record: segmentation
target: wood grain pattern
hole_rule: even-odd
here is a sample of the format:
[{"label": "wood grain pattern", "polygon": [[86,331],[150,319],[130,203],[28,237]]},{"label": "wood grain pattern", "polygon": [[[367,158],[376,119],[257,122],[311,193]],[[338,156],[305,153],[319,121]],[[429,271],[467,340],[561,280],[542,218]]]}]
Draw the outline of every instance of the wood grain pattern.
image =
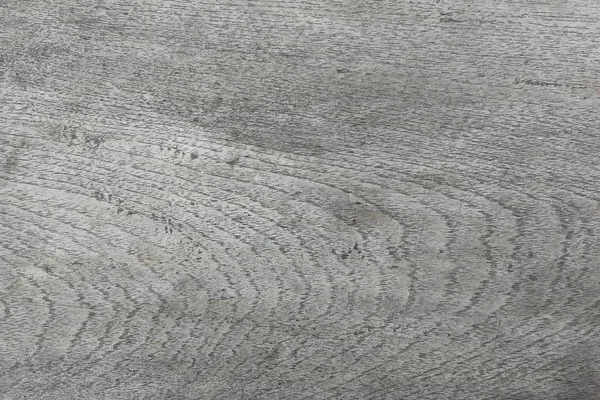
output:
[{"label": "wood grain pattern", "polygon": [[0,7],[0,399],[403,399],[600,400],[600,7],[593,1],[339,0],[289,2],[265,0],[168,1],[148,0],[2,0]]}]

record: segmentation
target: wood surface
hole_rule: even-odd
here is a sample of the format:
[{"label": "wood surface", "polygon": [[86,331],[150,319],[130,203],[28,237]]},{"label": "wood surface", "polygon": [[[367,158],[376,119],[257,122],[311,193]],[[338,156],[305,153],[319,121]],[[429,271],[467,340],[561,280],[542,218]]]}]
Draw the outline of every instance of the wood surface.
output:
[{"label": "wood surface", "polygon": [[600,3],[586,0],[495,1],[355,0],[290,1],[260,0],[0,0],[0,399],[64,400],[77,399],[296,399],[407,399],[600,400]]}]

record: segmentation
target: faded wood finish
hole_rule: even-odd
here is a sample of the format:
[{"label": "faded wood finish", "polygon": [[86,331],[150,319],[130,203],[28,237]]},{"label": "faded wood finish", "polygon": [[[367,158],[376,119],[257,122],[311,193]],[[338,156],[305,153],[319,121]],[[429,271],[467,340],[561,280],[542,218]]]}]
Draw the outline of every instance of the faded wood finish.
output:
[{"label": "faded wood finish", "polygon": [[0,9],[0,399],[499,399],[600,399],[600,7],[597,2],[580,0],[505,1],[315,1],[1,0]]}]

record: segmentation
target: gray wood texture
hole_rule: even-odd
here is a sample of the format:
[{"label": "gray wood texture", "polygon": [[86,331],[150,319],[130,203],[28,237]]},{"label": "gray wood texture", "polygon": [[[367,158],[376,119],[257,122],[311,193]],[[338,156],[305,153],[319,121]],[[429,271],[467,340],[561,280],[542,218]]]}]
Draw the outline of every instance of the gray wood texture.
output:
[{"label": "gray wood texture", "polygon": [[600,5],[590,0],[491,1],[359,0],[290,1],[258,0],[1,0],[0,5],[0,399],[296,399],[416,399],[579,400],[600,399]]}]

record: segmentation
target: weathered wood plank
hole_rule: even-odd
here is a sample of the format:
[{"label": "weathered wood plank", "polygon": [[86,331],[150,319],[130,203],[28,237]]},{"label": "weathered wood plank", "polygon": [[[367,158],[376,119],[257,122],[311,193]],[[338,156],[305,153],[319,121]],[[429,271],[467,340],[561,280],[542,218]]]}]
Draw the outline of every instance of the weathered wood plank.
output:
[{"label": "weathered wood plank", "polygon": [[0,5],[0,399],[600,399],[600,9],[596,3],[582,0],[502,1],[232,1],[4,0]]}]

